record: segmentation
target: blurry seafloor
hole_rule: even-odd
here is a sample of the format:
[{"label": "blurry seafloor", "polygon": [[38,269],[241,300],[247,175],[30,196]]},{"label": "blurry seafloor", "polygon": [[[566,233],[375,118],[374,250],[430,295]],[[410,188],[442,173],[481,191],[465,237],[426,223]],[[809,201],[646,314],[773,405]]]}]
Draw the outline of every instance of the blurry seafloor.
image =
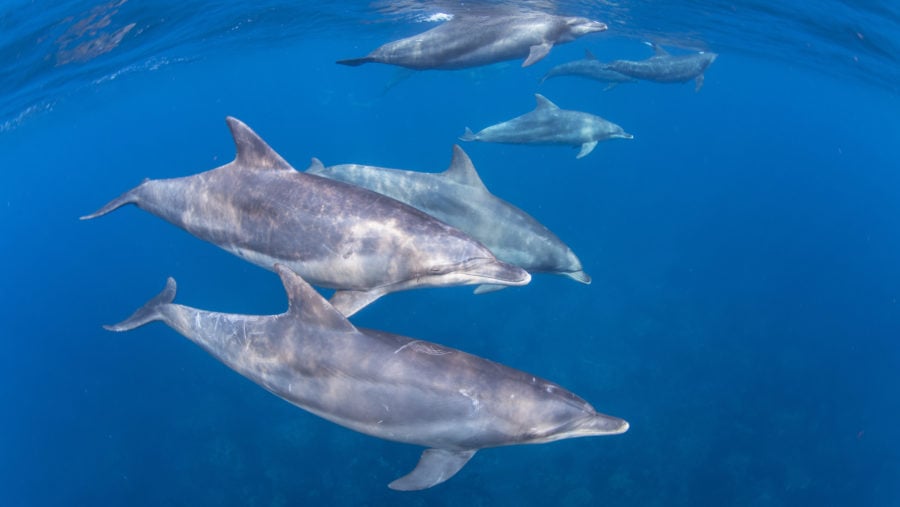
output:
[{"label": "blurry seafloor", "polygon": [[[898,292],[900,153],[896,7],[888,2],[827,2],[804,8],[759,2],[569,3],[555,6],[556,12],[591,15],[609,23],[610,31],[555,48],[544,62],[523,70],[517,61],[459,72],[425,72],[403,79],[389,66],[341,67],[332,63],[432,26],[414,22],[459,5],[324,3],[234,5],[64,2],[50,7],[17,1],[0,16],[3,107],[0,132],[0,253],[7,266],[0,317],[6,323],[1,357],[0,502],[4,505],[511,505],[892,505],[900,503]],[[87,224],[76,219],[146,178],[172,177],[200,172],[231,160],[234,149],[223,120],[229,114],[244,120],[300,170],[313,155],[330,164],[350,162],[429,171],[443,170],[464,127],[480,128],[532,109],[536,90],[565,108],[597,113],[635,133],[635,140],[606,142],[581,161],[570,148],[464,144],[489,189],[533,214],[574,248],[595,282],[586,287],[561,278],[536,276],[531,286],[475,297],[469,287],[389,295],[354,317],[354,323],[447,344],[559,382],[604,411],[630,420],[627,435],[482,451],[450,482],[420,493],[393,493],[385,485],[414,467],[421,449],[355,434],[296,409],[238,376],[159,323],[119,336],[98,326],[122,318],[160,289],[167,275],[179,280],[179,302],[199,308],[242,313],[276,313],[286,304],[277,278],[132,207]],[[691,85],[626,84],[608,92],[590,81],[560,78],[537,85],[545,70],[591,50],[601,59],[646,57],[645,38],[720,52],[699,94]]]}]

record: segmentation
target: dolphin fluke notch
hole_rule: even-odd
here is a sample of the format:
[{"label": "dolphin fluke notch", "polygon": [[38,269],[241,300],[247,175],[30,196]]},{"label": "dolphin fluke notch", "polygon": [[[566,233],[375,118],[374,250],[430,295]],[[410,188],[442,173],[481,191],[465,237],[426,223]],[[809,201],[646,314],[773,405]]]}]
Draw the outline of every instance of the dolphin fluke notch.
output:
[{"label": "dolphin fluke notch", "polygon": [[260,137],[244,123],[234,117],[228,116],[226,121],[233,137],[237,153],[234,164],[244,168],[283,170],[294,170],[292,166],[287,162]]},{"label": "dolphin fluke notch", "polygon": [[474,456],[477,450],[454,451],[442,449],[428,449],[422,453],[419,463],[414,470],[408,474],[390,483],[389,488],[400,491],[412,491],[430,488],[451,478]]},{"label": "dolphin fluke notch", "polygon": [[110,325],[103,325],[104,329],[117,332],[128,331],[157,320],[161,320],[163,317],[159,310],[162,306],[170,304],[173,302],[176,295],[176,283],[174,279],[169,276],[165,287],[162,291],[134,313],[128,318],[116,324]]}]

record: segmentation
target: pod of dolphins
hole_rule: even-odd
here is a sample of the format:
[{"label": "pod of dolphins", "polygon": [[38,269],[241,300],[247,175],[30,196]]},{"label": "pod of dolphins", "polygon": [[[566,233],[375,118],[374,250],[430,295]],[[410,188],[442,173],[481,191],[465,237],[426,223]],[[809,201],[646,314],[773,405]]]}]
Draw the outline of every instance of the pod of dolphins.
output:
[{"label": "pod of dolphins", "polygon": [[[163,291],[125,320],[106,329],[122,332],[160,320],[237,372],[290,403],[337,424],[375,437],[427,447],[414,470],[389,484],[389,488],[406,491],[429,488],[453,477],[482,448],[624,433],[630,425],[624,420],[597,412],[590,404],[561,386],[524,372],[442,345],[354,326],[348,318],[385,294],[414,288],[476,285],[476,294],[528,284],[532,273],[559,274],[588,285],[591,281],[578,258],[562,240],[524,211],[490,193],[467,154],[455,145],[449,168],[436,174],[352,164],[326,167],[315,157],[306,171],[297,171],[248,126],[232,117],[226,119],[237,149],[234,161],[203,173],[173,179],[147,180],[82,219],[93,219],[131,203],[233,254],[279,275],[287,293],[288,310],[281,315],[261,316],[217,313],[175,304],[176,284],[170,277]],[[606,24],[584,18],[535,13],[495,12],[460,15],[422,34],[383,45],[364,57],[337,62],[353,66],[374,62],[416,69],[458,69],[523,58],[523,68],[541,60],[557,45],[606,28]],[[474,133],[467,128],[461,140],[524,144],[566,144],[580,147],[578,159],[589,154],[600,140],[633,137],[616,124],[584,112],[563,110],[538,93],[534,111]],[[657,47],[655,56],[643,62],[615,61],[602,65],[593,58],[556,67],[545,76],[577,75],[612,83],[643,79],[674,83],[696,78],[699,90],[704,70],[716,57],[710,53],[672,57]],[[327,301],[309,284],[336,290]]]}]

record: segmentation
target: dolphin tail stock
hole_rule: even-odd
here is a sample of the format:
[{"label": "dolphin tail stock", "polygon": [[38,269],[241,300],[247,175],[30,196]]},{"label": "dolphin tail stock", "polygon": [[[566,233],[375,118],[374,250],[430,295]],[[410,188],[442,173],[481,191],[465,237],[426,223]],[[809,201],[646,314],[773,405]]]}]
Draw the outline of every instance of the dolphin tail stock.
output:
[{"label": "dolphin tail stock", "polygon": [[474,456],[476,450],[453,451],[449,450],[432,448],[424,451],[415,469],[408,474],[392,482],[387,486],[391,489],[401,491],[415,491],[430,488],[451,478]]},{"label": "dolphin tail stock", "polygon": [[163,317],[159,310],[161,306],[171,304],[174,300],[176,293],[176,283],[174,279],[169,277],[163,290],[139,309],[126,319],[116,324],[110,325],[103,325],[104,329],[117,332],[128,331],[157,320],[161,320]]},{"label": "dolphin tail stock", "polygon": [[340,60],[336,61],[337,65],[338,64],[349,66],[353,66],[353,67],[362,65],[366,63],[374,62],[375,59],[367,56],[367,57],[356,58]]},{"label": "dolphin tail stock", "polygon": [[477,140],[477,135],[474,133],[472,131],[469,127],[465,127],[465,131],[463,135],[459,137],[460,140],[465,141],[473,141]]},{"label": "dolphin tail stock", "polygon": [[[140,187],[140,185],[124,193],[111,201],[93,213],[79,217],[80,220],[90,220],[107,214],[125,205],[137,203],[138,199],[137,191]],[[145,179],[142,185],[150,179]]]}]

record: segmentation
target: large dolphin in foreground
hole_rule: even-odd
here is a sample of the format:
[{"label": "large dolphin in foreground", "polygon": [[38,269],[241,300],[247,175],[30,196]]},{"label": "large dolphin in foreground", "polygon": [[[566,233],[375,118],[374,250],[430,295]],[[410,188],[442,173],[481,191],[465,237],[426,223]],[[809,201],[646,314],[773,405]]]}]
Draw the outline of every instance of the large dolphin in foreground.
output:
[{"label": "large dolphin in foreground", "polygon": [[624,131],[621,127],[598,116],[583,112],[561,109],[542,95],[535,94],[537,105],[535,109],[521,116],[486,128],[475,134],[467,127],[460,139],[464,141],[477,141],[516,144],[556,144],[580,146],[581,148],[576,158],[581,158],[593,151],[599,141],[614,138],[633,139],[632,135]]},{"label": "large dolphin in foreground", "polygon": [[238,150],[234,162],[200,174],[175,179],[147,180],[82,220],[104,215],[126,204],[133,204],[182,228],[196,236],[266,269],[273,269],[275,263],[283,263],[316,285],[337,290],[331,303],[347,317],[386,293],[414,288],[488,284],[525,285],[531,276],[521,268],[498,261],[488,249],[460,231],[408,205],[363,188],[295,170],[247,126],[230,116],[227,121]]},{"label": "large dolphin in foreground", "polygon": [[582,77],[601,82],[608,83],[604,90],[608,90],[620,83],[632,82],[636,81],[636,79],[611,69],[604,63],[598,60],[590,50],[585,50],[585,58],[558,65],[550,69],[541,79],[541,83],[551,78],[565,76],[573,76]]},{"label": "large dolphin in foreground", "polygon": [[567,438],[624,433],[628,428],[627,421],[598,413],[591,405],[562,387],[519,370],[440,345],[378,331],[356,328],[299,276],[280,264],[275,267],[284,284],[290,304],[285,314],[269,316],[238,315],[204,311],[172,303],[177,287],[171,277],[163,291],[127,319],[106,329],[123,332],[159,320],[197,344],[227,366],[290,403],[337,424],[375,437],[427,447],[414,471],[388,484],[394,490],[421,490],[443,482],[455,475],[479,449],[508,445],[549,442]]},{"label": "large dolphin in foreground", "polygon": [[[584,272],[580,261],[570,248],[548,229],[522,210],[492,194],[483,183],[469,157],[458,145],[454,145],[452,162],[447,170],[441,173],[426,173],[354,164],[348,164],[325,167],[315,158],[307,172],[361,186],[393,198],[417,208],[462,231],[484,244],[498,259],[521,267],[530,272],[544,272],[564,275],[582,283],[590,283],[590,277]],[[480,286],[480,292],[505,286]]]},{"label": "large dolphin in foreground", "polygon": [[704,71],[717,59],[717,53],[701,52],[683,55],[672,55],[655,43],[647,42],[646,44],[653,48],[655,53],[652,57],[641,61],[619,60],[610,62],[605,66],[609,69],[634,78],[663,83],[683,83],[695,79],[695,91],[700,91],[704,81]]},{"label": "large dolphin in foreground", "polygon": [[353,66],[371,62],[390,64],[417,70],[436,69],[451,70],[485,65],[507,60],[524,58],[523,67],[530,66],[545,57],[555,44],[565,43],[587,34],[606,30],[607,26],[603,23],[580,17],[566,17],[537,12],[510,13],[506,12],[486,14],[458,14],[448,21],[432,29],[414,36],[385,44],[364,57],[340,60],[336,63]]}]

